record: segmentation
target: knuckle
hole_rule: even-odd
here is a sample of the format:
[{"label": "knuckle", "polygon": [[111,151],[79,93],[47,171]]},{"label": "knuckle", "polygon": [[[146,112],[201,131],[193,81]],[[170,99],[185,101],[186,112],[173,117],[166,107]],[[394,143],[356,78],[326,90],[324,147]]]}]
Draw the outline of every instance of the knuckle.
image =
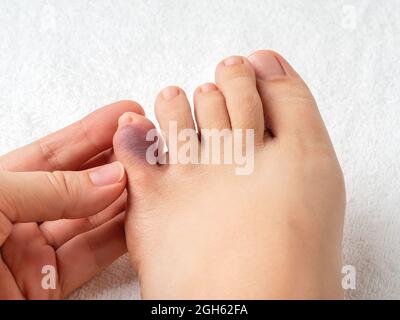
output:
[{"label": "knuckle", "polygon": [[44,162],[48,164],[50,170],[52,170],[60,166],[57,159],[57,155],[50,143],[45,141],[44,139],[37,141],[37,145],[44,161]]},{"label": "knuckle", "polygon": [[88,224],[89,229],[94,229],[101,225],[101,220],[99,216],[97,215],[92,215],[94,216],[89,216],[86,220]]},{"label": "knuckle", "polygon": [[46,174],[48,180],[55,193],[60,199],[64,203],[73,203],[71,200],[76,198],[77,194],[77,189],[74,185],[71,180],[64,172],[60,171],[53,171],[55,172],[50,172]]}]

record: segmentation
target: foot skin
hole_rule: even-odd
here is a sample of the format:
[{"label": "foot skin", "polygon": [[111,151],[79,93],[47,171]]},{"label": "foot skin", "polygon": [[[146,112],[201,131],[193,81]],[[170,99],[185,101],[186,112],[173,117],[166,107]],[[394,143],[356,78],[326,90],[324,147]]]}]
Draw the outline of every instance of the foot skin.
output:
[{"label": "foot skin", "polygon": [[[114,147],[117,159],[124,164],[129,180],[129,196],[126,226],[128,250],[139,277],[143,299],[176,299],[181,298],[214,299],[342,298],[342,292],[340,283],[342,230],[345,207],[345,196],[343,176],[329,137],[311,93],[301,78],[282,57],[272,51],[257,51],[249,57],[229,57],[216,67],[216,84],[204,84],[195,91],[194,102],[197,127],[200,132],[205,129],[254,129],[254,172],[249,175],[236,175],[230,165],[186,165],[182,164],[150,165],[144,156],[149,143],[145,141],[145,134],[155,126],[142,115],[128,113],[121,117],[118,130],[114,138]],[[169,86],[157,96],[156,113],[161,129],[168,133],[169,123],[176,121],[178,129],[196,128],[184,90]]]}]

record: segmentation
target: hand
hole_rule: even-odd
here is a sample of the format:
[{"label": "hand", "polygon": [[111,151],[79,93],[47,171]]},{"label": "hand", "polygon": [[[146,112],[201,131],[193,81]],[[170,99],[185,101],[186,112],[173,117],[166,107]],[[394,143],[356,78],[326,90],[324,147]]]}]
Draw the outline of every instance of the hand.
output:
[{"label": "hand", "polygon": [[[94,276],[120,256],[126,252],[126,246],[123,225],[126,196],[124,190],[126,180],[123,169],[119,163],[107,164],[114,161],[112,149],[112,138],[117,126],[118,117],[125,112],[131,111],[143,114],[142,108],[133,102],[123,101],[103,108],[64,129],[8,154],[0,158],[0,299],[48,299],[63,298]],[[55,290],[44,289],[42,285],[42,268],[47,265],[54,266],[57,273]]]}]

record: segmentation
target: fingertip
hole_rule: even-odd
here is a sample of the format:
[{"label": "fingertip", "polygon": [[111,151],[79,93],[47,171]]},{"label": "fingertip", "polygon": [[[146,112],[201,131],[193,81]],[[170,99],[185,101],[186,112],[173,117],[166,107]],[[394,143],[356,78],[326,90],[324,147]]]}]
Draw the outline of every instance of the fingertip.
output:
[{"label": "fingertip", "polygon": [[144,116],[145,114],[145,112],[142,106],[138,103],[132,100],[123,100],[116,102],[112,105],[117,105],[122,108],[126,110],[126,112],[133,112]]}]

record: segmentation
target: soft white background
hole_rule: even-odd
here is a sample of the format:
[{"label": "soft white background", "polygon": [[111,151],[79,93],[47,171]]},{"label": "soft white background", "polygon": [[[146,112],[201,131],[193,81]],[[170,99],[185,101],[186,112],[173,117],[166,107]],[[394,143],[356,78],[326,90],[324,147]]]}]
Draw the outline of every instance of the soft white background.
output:
[{"label": "soft white background", "polygon": [[[344,171],[347,183],[348,205],[344,244],[344,263],[357,267],[357,289],[347,293],[349,298],[400,298],[400,19],[399,14],[400,0],[371,1],[309,0],[184,1],[72,0],[0,0],[0,154],[16,148],[72,122],[101,106],[120,99],[133,99],[141,103],[153,120],[153,103],[156,93],[166,85],[179,85],[191,95],[197,84],[213,79],[214,67],[222,58],[234,54],[247,55],[257,49],[272,48],[282,53],[303,76],[315,94]],[[71,298],[138,298],[138,290],[126,256],[74,294]]]}]

